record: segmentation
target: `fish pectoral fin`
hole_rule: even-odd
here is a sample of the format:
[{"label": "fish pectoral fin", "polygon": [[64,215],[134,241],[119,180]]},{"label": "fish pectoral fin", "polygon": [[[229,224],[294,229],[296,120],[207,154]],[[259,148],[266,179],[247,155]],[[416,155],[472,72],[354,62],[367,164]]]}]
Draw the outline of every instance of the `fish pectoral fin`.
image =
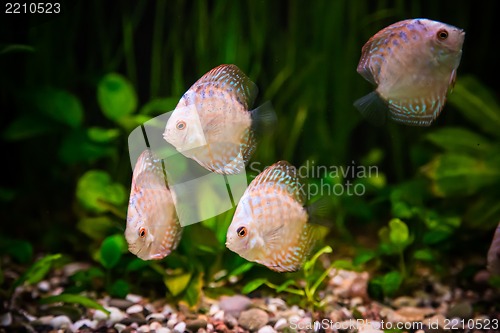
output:
[{"label": "fish pectoral fin", "polygon": [[264,244],[262,245],[269,249],[275,249],[279,247],[281,238],[280,235],[280,231],[284,226],[284,224],[281,224],[281,225],[273,229],[266,234],[263,238]]},{"label": "fish pectoral fin", "polygon": [[386,121],[386,117],[388,109],[387,105],[377,92],[374,91],[366,95],[355,101],[353,105],[358,109],[364,119],[365,119],[373,125],[378,126],[384,125]]},{"label": "fish pectoral fin", "polygon": [[252,130],[257,136],[261,136],[266,133],[272,132],[276,125],[277,121],[277,117],[273,107],[272,106],[271,102],[266,102],[257,108],[250,111],[251,119],[251,126]]}]

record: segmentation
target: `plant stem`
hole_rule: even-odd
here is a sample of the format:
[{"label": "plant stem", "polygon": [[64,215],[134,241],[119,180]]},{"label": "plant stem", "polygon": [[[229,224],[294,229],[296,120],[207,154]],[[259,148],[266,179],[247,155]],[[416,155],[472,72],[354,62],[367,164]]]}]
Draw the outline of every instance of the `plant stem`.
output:
[{"label": "plant stem", "polygon": [[[301,296],[304,296],[304,291],[295,289],[287,288],[286,288],[282,291],[285,291],[289,293],[294,294]],[[265,282],[265,285],[268,286],[268,287],[276,290],[279,286],[274,284],[270,282]]]}]

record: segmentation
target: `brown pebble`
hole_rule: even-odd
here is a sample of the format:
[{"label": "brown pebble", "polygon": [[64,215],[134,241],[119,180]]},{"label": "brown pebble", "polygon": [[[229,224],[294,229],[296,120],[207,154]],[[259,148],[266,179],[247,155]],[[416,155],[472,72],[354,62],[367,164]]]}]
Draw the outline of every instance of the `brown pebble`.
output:
[{"label": "brown pebble", "polygon": [[191,320],[186,320],[186,328],[191,331],[195,331],[201,328],[206,328],[207,326],[207,321],[204,319],[189,319]]}]

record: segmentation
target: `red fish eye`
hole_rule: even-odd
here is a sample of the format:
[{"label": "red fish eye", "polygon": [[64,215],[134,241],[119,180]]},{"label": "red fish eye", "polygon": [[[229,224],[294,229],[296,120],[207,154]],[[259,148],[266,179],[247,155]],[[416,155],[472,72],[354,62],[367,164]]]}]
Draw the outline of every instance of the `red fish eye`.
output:
[{"label": "red fish eye", "polygon": [[247,234],[247,228],[245,227],[239,227],[237,230],[238,237],[242,238],[246,236]]},{"label": "red fish eye", "polygon": [[179,121],[178,123],[177,121],[176,127],[178,130],[182,130],[186,127],[186,123],[183,121]]},{"label": "red fish eye", "polygon": [[145,228],[143,227],[139,229],[139,235],[142,239],[143,238],[145,237],[147,233]]},{"label": "red fish eye", "polygon": [[446,40],[448,38],[448,34],[447,30],[442,29],[437,32],[437,35],[438,39],[442,40]]}]

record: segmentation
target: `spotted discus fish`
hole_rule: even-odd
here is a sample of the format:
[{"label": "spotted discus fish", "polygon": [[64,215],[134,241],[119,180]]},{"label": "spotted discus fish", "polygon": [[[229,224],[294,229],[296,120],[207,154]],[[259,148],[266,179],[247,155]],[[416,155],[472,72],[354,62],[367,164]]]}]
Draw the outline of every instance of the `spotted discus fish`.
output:
[{"label": "spotted discus fish", "polygon": [[249,112],[258,90],[255,84],[235,65],[220,65],[207,73],[201,78],[184,94],[167,122],[163,137],[186,157],[193,159],[206,169],[219,174],[237,174],[244,170],[245,165],[253,153],[256,147],[255,132],[256,126],[266,126],[274,122],[274,113],[267,103],[262,106]]},{"label": "spotted discus fish", "polygon": [[129,202],[125,235],[130,251],[143,260],[162,259],[173,251],[180,241],[182,230],[177,217],[174,205],[174,199],[170,190],[166,187],[161,161],[147,148],[139,157],[134,168]]},{"label": "spotted discus fish", "polygon": [[301,189],[301,185],[298,180],[296,169],[287,162],[281,161],[274,164],[256,177],[251,183],[240,200],[234,216],[227,233],[226,246],[232,251],[237,253],[243,258],[266,266],[272,270],[281,272],[298,270],[306,259],[317,238],[317,225],[308,223],[309,215],[304,205],[305,201],[305,196]]},{"label": "spotted discus fish", "polygon": [[385,123],[386,113],[394,121],[409,125],[420,126],[429,126],[439,115],[445,103],[447,94],[454,84],[456,77],[456,72],[460,62],[465,34],[463,30],[443,23],[426,19],[410,19],[393,24],[375,34],[362,48],[362,55],[357,70],[366,80],[377,86],[375,91],[357,100],[354,104],[366,118],[377,124]]},{"label": "spotted discus fish", "polygon": [[493,274],[498,275],[500,275],[500,224],[499,224],[496,230],[491,244],[487,255],[487,262],[488,266],[487,267],[489,271]]}]

